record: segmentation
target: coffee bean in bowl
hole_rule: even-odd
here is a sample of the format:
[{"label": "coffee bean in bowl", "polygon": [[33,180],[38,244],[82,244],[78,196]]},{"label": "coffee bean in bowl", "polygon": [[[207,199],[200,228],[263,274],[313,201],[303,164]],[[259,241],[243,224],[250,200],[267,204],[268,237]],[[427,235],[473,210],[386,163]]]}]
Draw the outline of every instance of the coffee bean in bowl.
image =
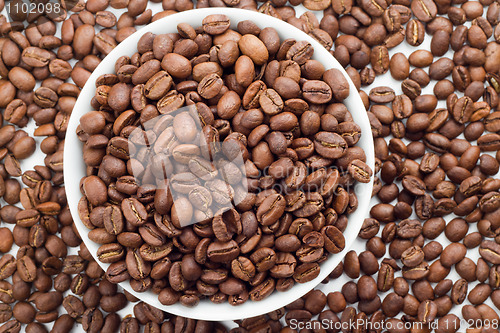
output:
[{"label": "coffee bean in bowl", "polygon": [[65,154],[65,176],[71,212],[84,242],[106,272],[106,276],[149,304],[178,315],[207,320],[227,320],[254,316],[280,308],[307,293],[335,268],[356,238],[366,214],[372,190],[373,148],[369,122],[360,97],[344,71],[328,52],[310,37],[283,22],[265,15],[242,10],[218,8],[179,13],[149,25],[116,47],[99,65],[80,94],[68,127]]}]

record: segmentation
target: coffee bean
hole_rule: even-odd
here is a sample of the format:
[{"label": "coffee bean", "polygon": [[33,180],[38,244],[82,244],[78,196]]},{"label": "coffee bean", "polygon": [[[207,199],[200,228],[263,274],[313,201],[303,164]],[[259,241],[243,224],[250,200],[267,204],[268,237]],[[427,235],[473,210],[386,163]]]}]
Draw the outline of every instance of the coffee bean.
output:
[{"label": "coffee bean", "polygon": [[461,279],[457,281],[456,281],[452,288],[451,295],[452,301],[456,304],[462,304],[464,301],[466,297],[468,289],[468,284],[466,280],[462,279]]},{"label": "coffee bean", "polygon": [[418,309],[418,320],[425,323],[433,321],[436,317],[437,311],[437,305],[432,301],[428,300],[421,303]]},{"label": "coffee bean", "polygon": [[37,275],[37,273],[35,265],[33,261],[30,257],[26,256],[23,257],[18,259],[17,262],[17,270],[19,273],[22,280],[26,282],[30,282],[34,281]]},{"label": "coffee bean", "polygon": [[327,158],[338,158],[342,156],[346,153],[347,149],[347,145],[345,141],[342,137],[335,133],[322,132],[318,132],[315,136],[314,146],[316,151],[321,155]]},{"label": "coffee bean", "polygon": [[370,15],[377,17],[382,15],[384,10],[387,8],[387,3],[384,1],[379,1],[376,0],[372,1],[364,1],[361,3],[361,7]]},{"label": "coffee bean", "polygon": [[205,18],[204,18],[202,23],[204,31],[209,34],[214,35],[218,35],[223,33],[229,28],[230,22],[228,17],[224,15],[210,15]]},{"label": "coffee bean", "polygon": [[487,261],[493,264],[497,264],[498,261],[499,263],[499,249],[498,244],[492,241],[487,240],[482,242],[479,251],[482,258]]},{"label": "coffee bean", "polygon": [[469,298],[469,300],[472,304],[477,305],[481,304],[491,295],[492,291],[491,287],[487,284],[480,284],[476,286],[469,292],[468,300]]},{"label": "coffee bean", "polygon": [[5,253],[9,252],[12,246],[14,241],[12,233],[9,228],[0,228],[0,240],[1,238],[0,245],[0,252]]},{"label": "coffee bean", "polygon": [[424,182],[420,179],[416,177],[412,176],[405,176],[403,179],[402,183],[405,189],[411,193],[415,195],[421,195],[425,194],[425,189],[426,187]]},{"label": "coffee bean", "polygon": [[[418,46],[423,43],[425,36],[425,30],[424,26],[420,20],[413,19],[408,22],[406,32],[406,41],[412,46]],[[428,13],[423,9],[428,7],[423,3],[421,6],[423,12],[419,15],[426,20],[431,19],[429,15],[425,15]],[[417,7],[419,6],[414,6]]]},{"label": "coffee bean", "polygon": [[363,162],[359,160],[354,160],[350,163],[349,167],[349,171],[352,177],[358,181],[364,183],[365,183],[369,182],[372,175],[372,173],[369,167]]},{"label": "coffee bean", "polygon": [[401,53],[396,53],[391,58],[389,66],[392,77],[398,80],[402,80],[406,79],[409,75],[410,69],[409,71],[409,67],[410,63],[409,63],[407,58]]},{"label": "coffee bean", "polygon": [[304,263],[296,268],[295,272],[293,276],[294,280],[297,282],[302,283],[313,280],[313,279],[317,277],[319,273],[319,265],[316,263]]},{"label": "coffee bean", "polygon": [[310,59],[313,53],[313,49],[312,47],[308,42],[304,41],[299,41],[290,46],[290,47],[286,53],[286,59],[295,61],[296,62],[300,65],[304,64],[306,61]]},{"label": "coffee bean", "polygon": [[[351,181],[331,168],[333,159],[346,157],[342,163],[356,181],[367,181],[358,169],[372,177],[364,157],[346,153],[359,141],[360,131],[348,116],[321,117],[323,105],[331,101],[342,102],[350,94],[347,82],[338,70],[324,71],[322,65],[311,59],[314,50],[309,43],[301,41],[280,42],[278,35],[271,29],[252,28],[240,34],[230,29],[229,19],[223,15],[211,15],[203,20],[200,28],[182,24],[177,27],[179,34],[145,35],[139,41],[135,55],[121,57],[115,64],[115,74],[102,75],[96,82],[96,94],[90,103],[94,110],[82,117],[77,136],[86,144],[84,159],[89,168],[81,187],[85,198],[80,201],[79,216],[92,230],[88,236],[103,243],[98,252],[99,259],[112,263],[106,274],[110,281],[119,282],[132,278],[131,285],[135,291],[157,290],[163,303],[193,305],[200,299],[186,281],[204,280],[196,266],[211,262],[227,263],[259,254],[264,258],[254,260],[258,271],[269,270],[272,277],[253,273],[232,273],[238,278],[251,282],[252,290],[233,278],[210,285],[210,295],[220,294],[214,285],[220,285],[232,305],[249,299],[260,300],[276,289],[311,280],[318,275],[324,245],[330,253],[340,252],[345,246],[342,233],[348,221],[345,214],[357,208],[357,198],[346,190],[337,190],[338,184]],[[79,91],[100,60],[139,25],[149,23],[153,14],[142,0],[110,2],[114,9],[127,7],[128,13],[117,20],[101,0],[90,0],[86,9],[78,5],[78,12],[62,24],[61,39],[56,38],[52,21],[26,30],[27,39],[19,31],[11,31],[4,47],[0,72],[13,81],[2,83],[0,89],[6,109],[5,120],[22,127],[34,113],[38,127],[34,135],[49,136],[42,144],[42,151],[50,155],[46,162],[49,175],[40,177],[25,173],[23,180],[31,189],[21,191],[13,180],[5,181],[4,199],[11,206],[20,200],[25,209],[21,214],[12,206],[3,207],[1,216],[4,221],[17,224],[12,240],[6,239],[6,252],[14,240],[24,247],[16,263],[21,280],[34,283],[40,293],[34,302],[43,312],[28,320],[17,315],[24,303],[16,308],[15,318],[24,323],[35,319],[40,322],[54,321],[57,314],[47,307],[62,303],[53,294],[45,297],[45,274],[80,274],[71,281],[73,293],[85,294],[83,304],[87,309],[74,305],[73,318],[80,318],[85,330],[117,330],[116,316],[109,314],[105,319],[97,305],[108,313],[120,310],[124,296],[104,295],[100,303],[92,285],[102,274],[83,247],[81,257],[67,256],[66,246],[79,245],[79,239],[69,226],[71,222],[63,193],[57,186],[62,185],[62,152],[57,143],[64,137],[66,120]],[[176,188],[186,192],[184,199],[170,198],[167,192],[148,186],[164,165],[148,167],[145,157],[149,154],[146,150],[134,151],[129,143],[138,144],[131,133],[137,124],[192,103],[207,105],[199,108],[203,126],[213,126],[219,140],[228,137],[237,142],[236,150],[251,145],[255,150],[241,154],[260,170],[271,173],[261,178],[257,185],[264,189],[284,181],[296,190],[307,186],[303,204],[294,208],[294,214],[286,213],[285,194],[272,194],[255,204],[251,195],[236,207],[257,213],[252,231],[240,226],[239,213],[234,209],[216,215],[208,210],[210,198],[219,204],[230,204],[241,191],[237,186],[243,171],[224,163],[224,180],[234,186],[216,182],[191,188],[185,179],[172,178]],[[199,153],[190,146],[200,139],[190,117],[173,118],[174,142],[162,125],[144,130],[158,156],[166,150],[180,166],[174,166],[204,181],[213,181],[218,173],[214,167],[217,149]],[[34,153],[34,141],[24,132],[6,126],[4,147],[5,167],[3,178],[22,176],[19,161]],[[300,18],[306,31],[329,49],[337,33],[321,25],[310,12]],[[184,295],[167,292],[153,267],[161,261],[163,269],[170,252],[173,256],[171,284]],[[371,15],[381,16],[388,5],[381,1],[360,6]],[[187,221],[201,214],[214,225],[179,229]],[[137,311],[138,319],[128,318],[121,325],[121,330],[138,331],[143,318]],[[69,331],[75,320],[65,314],[56,321],[54,330]],[[267,4],[260,9],[275,16],[292,17],[286,10]],[[266,84],[273,75],[269,59],[288,60],[287,65],[278,63],[274,84]],[[273,134],[266,137],[267,132],[250,138],[248,130],[269,125]],[[208,239],[195,257],[204,263],[194,262],[187,252],[194,252],[200,238]],[[296,175],[299,179],[289,179],[297,159],[306,160]],[[397,31],[397,15],[394,10],[386,24],[391,23],[390,33]],[[382,43],[384,38],[373,33],[365,39],[371,45]],[[275,263],[268,259],[267,245],[278,250]],[[330,203],[335,190],[338,195],[327,217],[321,216]],[[146,330],[157,331],[163,318],[147,324]],[[30,96],[35,81],[50,75],[48,79]],[[194,326],[193,321],[176,319],[176,327]],[[331,4],[307,3],[305,7],[320,10]],[[366,14],[356,8],[353,12],[357,20],[364,21]],[[13,262],[6,259],[4,274],[10,276]],[[378,21],[369,29],[385,33],[385,28]],[[249,110],[247,119],[238,115],[240,105]],[[322,310],[311,301],[307,308],[316,314]],[[191,9],[193,4],[181,2],[174,9]],[[311,139],[291,146],[297,135]],[[236,155],[225,144],[222,151],[227,157]],[[309,107],[308,113],[314,121],[298,119]],[[284,243],[275,248],[274,239],[284,236]],[[262,77],[267,86],[251,88]],[[70,60],[73,56],[81,61],[72,69]],[[307,170],[321,165],[328,172]],[[56,287],[66,291],[63,281],[61,277]],[[95,23],[106,29],[94,32]],[[34,264],[42,262],[41,270],[34,270]],[[76,84],[61,83],[70,77]],[[16,321],[7,330],[20,328]],[[298,127],[304,127],[303,133],[294,133]],[[166,243],[165,234],[175,241]],[[61,238],[53,234],[61,230]],[[47,50],[58,47],[57,53]],[[303,262],[296,267],[296,258]]]},{"label": "coffee bean", "polygon": [[267,60],[269,56],[268,50],[263,42],[257,37],[251,34],[247,34],[242,36],[240,40],[238,41],[238,45],[242,53],[243,54],[249,56],[256,65],[260,65],[264,64]]},{"label": "coffee bean", "polygon": [[146,210],[143,204],[136,199],[130,198],[131,199],[126,199],[122,201],[121,208],[124,216],[126,220],[134,225],[139,226],[146,222],[147,214]]},{"label": "coffee bean", "polygon": [[343,250],[345,246],[345,240],[343,236],[339,230],[336,227],[332,226],[328,226],[321,230],[324,238],[325,246],[326,250],[331,253],[337,253]]},{"label": "coffee bean", "polygon": [[402,255],[401,259],[405,266],[410,267],[414,267],[419,265],[424,259],[424,253],[420,247],[416,246],[409,248],[402,253]]},{"label": "coffee bean", "polygon": [[403,271],[403,276],[405,279],[412,280],[418,280],[424,278],[429,275],[429,265],[425,262],[422,263],[416,267],[412,268],[404,268]]},{"label": "coffee bean", "polygon": [[215,262],[230,262],[238,256],[240,252],[240,249],[238,245],[235,241],[232,240],[228,242],[216,242],[212,243],[208,246],[207,253],[209,259]]},{"label": "coffee bean", "polygon": [[272,116],[278,114],[282,110],[284,105],[282,99],[276,91],[272,89],[267,89],[259,96],[259,102],[264,112],[265,113]]},{"label": "coffee bean", "polygon": [[465,257],[465,246],[459,243],[452,243],[445,248],[441,256],[441,260],[442,264],[446,267],[450,267],[455,264],[457,263]]}]

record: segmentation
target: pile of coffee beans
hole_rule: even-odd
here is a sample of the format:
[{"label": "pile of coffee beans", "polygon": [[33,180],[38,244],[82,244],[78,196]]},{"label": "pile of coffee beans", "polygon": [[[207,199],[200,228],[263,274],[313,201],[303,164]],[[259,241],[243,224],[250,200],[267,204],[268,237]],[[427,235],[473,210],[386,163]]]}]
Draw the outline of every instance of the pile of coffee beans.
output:
[{"label": "pile of coffee beans", "polygon": [[[308,282],[318,276],[321,262],[330,254],[340,253],[346,247],[343,232],[347,225],[347,215],[358,207],[356,195],[352,189],[356,182],[369,182],[372,175],[363,150],[356,146],[362,132],[342,102],[349,94],[349,83],[338,69],[325,70],[324,65],[312,58],[314,51],[310,43],[290,39],[282,41],[274,28],[260,28],[252,21],[241,21],[233,31],[228,16],[218,14],[205,17],[198,28],[179,23],[176,33],[156,35],[148,32],[138,40],[136,54],[120,57],[115,64],[115,73],[103,74],[97,79],[92,111],[82,116],[77,132],[84,145],[83,158],[88,168],[87,177],[81,180],[82,198],[79,204],[79,216],[90,229],[89,238],[102,246],[96,252],[100,261],[111,264],[106,272],[107,279],[116,283],[129,280],[134,291],[144,292],[159,284],[164,286],[154,288],[162,304],[196,305],[201,297],[216,303],[227,301],[233,305],[264,299],[275,290],[287,291],[296,283]],[[212,209],[216,204],[227,205],[222,209]],[[248,189],[240,186],[243,177]],[[159,187],[167,180],[170,186]],[[238,164],[234,155],[241,156]],[[182,110],[186,106],[193,111]]]},{"label": "pile of coffee beans", "polygon": [[[467,330],[460,318],[472,324],[467,332],[495,332],[500,307],[498,246],[499,140],[497,114],[500,89],[500,5],[498,1],[431,0],[281,1],[257,2],[253,0],[165,0],[160,3],[141,0],[88,0],[64,4],[62,14],[11,12],[11,17],[0,16],[0,103],[3,125],[0,129],[0,194],[3,199],[0,210],[0,281],[0,332],[66,332],[83,327],[84,331],[159,332],[228,332],[231,323],[212,323],[171,316],[142,303],[110,282],[81,241],[74,227],[65,200],[62,172],[62,151],[67,121],[80,89],[103,57],[140,26],[179,11],[205,7],[233,7],[255,10],[280,18],[318,39],[343,65],[363,97],[372,125],[378,159],[372,216],[366,219],[357,244],[366,251],[351,252],[330,276],[330,282],[281,310],[259,317],[238,321],[232,332],[366,332],[463,332]],[[33,147],[48,157],[33,166],[28,158]]]}]

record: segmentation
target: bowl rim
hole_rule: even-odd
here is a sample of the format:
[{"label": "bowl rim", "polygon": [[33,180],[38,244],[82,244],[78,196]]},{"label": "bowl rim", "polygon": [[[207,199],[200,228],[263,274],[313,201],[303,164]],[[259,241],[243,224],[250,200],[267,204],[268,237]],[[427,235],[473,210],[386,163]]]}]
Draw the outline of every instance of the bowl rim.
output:
[{"label": "bowl rim", "polygon": [[[75,104],[68,125],[64,148],[64,179],[68,204],[75,225],[88,250],[104,271],[110,265],[100,262],[97,258],[96,252],[99,245],[88,238],[89,229],[82,224],[78,212],[78,203],[82,195],[80,191],[80,181],[86,174],[82,154],[83,145],[76,135],[76,130],[81,116],[91,110],[90,101],[95,92],[95,81],[100,75],[114,72],[114,63],[121,55],[132,55],[136,50],[137,41],[147,32],[161,33],[176,32],[176,24],[184,22],[200,26],[203,17],[214,14],[225,14],[230,18],[233,29],[239,21],[252,20],[261,28],[272,27],[277,30],[282,40],[289,38],[308,41],[314,48],[313,58],[318,60],[327,68],[338,68],[346,78],[349,84],[350,92],[344,103],[352,115],[354,120],[361,128],[363,134],[357,145],[364,150],[368,164],[374,171],[375,159],[373,140],[370,123],[362,100],[355,86],[344,69],[332,55],[318,42],[301,30],[279,19],[257,12],[244,9],[230,8],[202,8],[176,13],[149,24],[134,33],[112,50],[91,74],[82,90]],[[321,263],[321,270],[319,276],[310,282],[295,285],[286,292],[274,292],[262,301],[249,301],[237,306],[233,306],[226,302],[222,304],[215,304],[208,300],[201,300],[197,307],[189,308],[178,303],[167,306],[160,303],[157,295],[150,290],[143,293],[134,292],[128,280],[118,284],[139,299],[171,314],[200,320],[217,321],[234,320],[258,316],[279,309],[301,297],[321,283],[342,260],[354,244],[369,209],[374,177],[367,183],[357,183],[354,190],[358,196],[358,209],[349,215],[349,222],[344,234],[346,245],[342,252],[329,255],[328,259]]]}]

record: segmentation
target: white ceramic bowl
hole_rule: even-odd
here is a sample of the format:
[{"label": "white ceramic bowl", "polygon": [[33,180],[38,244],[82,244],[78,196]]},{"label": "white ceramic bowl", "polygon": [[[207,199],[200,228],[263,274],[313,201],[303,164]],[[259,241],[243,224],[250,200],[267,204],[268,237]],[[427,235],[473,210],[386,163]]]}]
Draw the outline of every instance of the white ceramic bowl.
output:
[{"label": "white ceramic bowl", "polygon": [[[292,38],[309,41],[315,49],[313,58],[321,62],[327,68],[338,68],[349,81],[351,95],[344,101],[355,121],[362,129],[362,135],[358,145],[365,150],[368,165],[374,170],[374,150],[370,124],[362,101],[355,87],[342,67],[326,49],[310,36],[285,22],[267,15],[247,10],[230,8],[207,8],[187,11],[175,14],[154,22],[139,30],[117,46],[100,64],[94,71],[83,88],[74,107],[68,127],[64,152],[64,176],[67,198],[73,219],[83,241],[102,268],[106,270],[108,265],[97,260],[96,253],[99,246],[88,238],[88,230],[80,220],[77,208],[78,202],[82,196],[79,187],[79,180],[86,176],[86,167],[83,160],[82,143],[77,139],[76,131],[80,117],[91,110],[90,101],[95,92],[95,81],[102,74],[114,72],[115,61],[122,55],[132,55],[136,50],[136,45],[141,36],[149,31],[158,34],[176,32],[176,25],[184,22],[196,26],[200,26],[203,18],[211,14],[226,14],[231,20],[231,28],[235,29],[238,21],[253,20],[260,28],[271,27],[276,29],[281,39]],[[282,307],[298,299],[318,285],[341,261],[352,245],[368,212],[374,179],[370,183],[364,184],[359,183],[355,188],[359,203],[357,210],[349,216],[349,222],[344,234],[347,246],[343,252],[329,256],[328,260],[321,264],[321,272],[317,278],[307,283],[295,285],[289,292],[275,292],[264,300],[256,302],[250,300],[239,306],[232,306],[227,303],[215,304],[207,300],[202,300],[195,308],[189,308],[179,304],[164,306],[158,300],[157,295],[152,292],[138,293],[132,290],[128,282],[119,283],[123,288],[143,301],[172,314],[196,319],[216,321],[233,320],[252,317],[267,313]]]}]

